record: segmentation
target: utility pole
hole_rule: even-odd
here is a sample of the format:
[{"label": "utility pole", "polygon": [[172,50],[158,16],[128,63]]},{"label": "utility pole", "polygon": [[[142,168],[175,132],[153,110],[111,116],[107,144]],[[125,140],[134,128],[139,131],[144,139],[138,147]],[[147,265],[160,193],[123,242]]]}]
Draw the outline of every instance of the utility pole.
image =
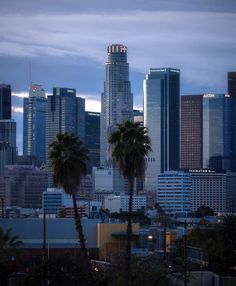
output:
[{"label": "utility pole", "polygon": [[1,208],[2,212],[1,213],[1,217],[4,218],[4,198],[1,198]]},{"label": "utility pole", "polygon": [[184,224],[184,286],[187,286],[187,223],[185,219]]}]

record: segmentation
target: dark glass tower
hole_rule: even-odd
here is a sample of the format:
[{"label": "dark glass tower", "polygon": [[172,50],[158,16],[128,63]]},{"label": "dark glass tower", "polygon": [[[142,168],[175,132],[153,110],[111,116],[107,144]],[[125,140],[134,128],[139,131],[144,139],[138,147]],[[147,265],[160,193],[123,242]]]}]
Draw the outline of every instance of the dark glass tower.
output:
[{"label": "dark glass tower", "polygon": [[100,135],[100,113],[96,112],[85,112],[85,144],[89,151],[90,160],[87,164],[87,173],[92,174],[92,167],[99,167],[100,163],[100,139],[99,141]]},{"label": "dark glass tower", "polygon": [[45,95],[45,91],[43,90],[41,85],[31,84],[28,98],[24,98],[23,105],[24,110],[23,119],[23,154],[29,156],[36,156],[45,161],[46,159],[46,113],[47,101]]},{"label": "dark glass tower", "polygon": [[198,169],[202,168],[202,110],[203,95],[190,95],[188,96],[181,96],[181,168],[186,169]]},{"label": "dark glass tower", "polygon": [[6,120],[11,119],[11,86],[9,85],[4,84],[0,84],[0,120]]},{"label": "dark glass tower", "polygon": [[48,153],[48,147],[50,143],[54,140],[57,134],[65,132],[79,136],[80,139],[84,141],[85,136],[84,132],[85,128],[84,124],[85,122],[85,100],[82,98],[76,97],[76,90],[69,88],[63,88],[57,87],[53,89],[53,94],[47,97],[46,125],[46,141],[47,155]]},{"label": "dark glass tower", "polygon": [[127,62],[127,47],[119,44],[115,44],[107,47],[108,57],[106,64],[106,78],[104,84],[104,92],[102,93],[101,108],[100,142],[101,153],[100,154],[100,164],[104,165],[109,162],[110,157],[109,154],[108,136],[114,126],[118,123],[122,123],[129,119],[133,119],[133,96],[131,92],[131,85],[129,79],[129,65]]},{"label": "dark glass tower", "polygon": [[228,94],[204,94],[203,97],[203,167],[210,168],[219,169],[223,169],[231,171],[236,171],[236,149],[235,145],[236,141],[236,117],[235,112],[236,102],[236,98],[232,97]]},{"label": "dark glass tower", "polygon": [[228,72],[228,92],[231,96],[232,97],[236,97],[236,72]]},{"label": "dark glass tower", "polygon": [[143,84],[144,90],[144,125],[148,128],[152,146],[152,151],[147,158],[147,168],[145,182],[146,190],[151,191],[157,191],[157,177],[159,173],[166,171],[179,169],[180,157],[180,79],[180,70],[171,68],[152,68],[146,76]]}]

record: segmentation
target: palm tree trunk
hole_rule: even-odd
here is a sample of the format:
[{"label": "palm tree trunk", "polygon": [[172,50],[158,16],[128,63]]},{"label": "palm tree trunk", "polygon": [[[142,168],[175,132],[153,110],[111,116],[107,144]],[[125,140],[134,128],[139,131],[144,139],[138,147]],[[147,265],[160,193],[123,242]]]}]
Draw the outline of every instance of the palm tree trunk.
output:
[{"label": "palm tree trunk", "polygon": [[85,244],[85,240],[82,227],[80,216],[78,213],[76,198],[76,195],[74,194],[72,194],[73,205],[74,211],[74,216],[76,228],[77,233],[80,241],[80,245],[83,256],[87,259],[87,250]]},{"label": "palm tree trunk", "polygon": [[127,181],[129,181],[129,207],[128,214],[127,233],[127,239],[126,254],[126,258],[124,278],[124,285],[127,286],[129,285],[130,279],[131,260],[131,256],[132,238],[132,211],[133,213],[132,206],[133,199],[134,183],[134,178],[131,178]]}]

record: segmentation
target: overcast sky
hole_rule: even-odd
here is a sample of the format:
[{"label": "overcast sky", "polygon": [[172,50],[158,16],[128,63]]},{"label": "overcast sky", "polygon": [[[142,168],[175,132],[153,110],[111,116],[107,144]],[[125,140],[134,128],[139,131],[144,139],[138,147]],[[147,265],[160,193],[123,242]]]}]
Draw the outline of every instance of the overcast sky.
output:
[{"label": "overcast sky", "polygon": [[135,106],[142,109],[142,82],[150,67],[168,67],[181,68],[181,94],[194,94],[208,92],[227,92],[227,71],[236,71],[236,39],[235,35],[236,19],[236,0],[230,0],[123,0],[43,0],[39,1],[27,0],[0,0],[0,82],[11,84],[13,93],[13,117],[17,120],[18,128],[17,142],[20,150],[22,143],[22,97],[27,95],[29,84],[29,62],[31,62],[31,80],[36,83],[42,84],[47,93],[51,93],[54,86],[69,87],[76,88],[77,94],[87,99],[86,109],[91,110],[100,110],[100,97],[103,87],[107,45],[114,43],[120,43],[128,46],[128,61],[130,65],[130,77]]}]

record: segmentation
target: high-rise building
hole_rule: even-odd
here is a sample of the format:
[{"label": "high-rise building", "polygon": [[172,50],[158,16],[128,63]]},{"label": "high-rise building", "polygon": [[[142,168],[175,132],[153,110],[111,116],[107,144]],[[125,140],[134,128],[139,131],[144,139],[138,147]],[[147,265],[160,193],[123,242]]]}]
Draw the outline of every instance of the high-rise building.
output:
[{"label": "high-rise building", "polygon": [[89,155],[90,159],[87,164],[87,173],[92,174],[92,167],[98,167],[100,164],[100,113],[96,112],[92,112],[88,111],[90,112],[85,112],[85,145],[88,149],[89,151]]},{"label": "high-rise building", "polygon": [[13,120],[0,120],[0,173],[1,175],[4,171],[4,166],[7,165],[11,165],[15,163],[16,161],[17,150],[16,145],[16,122]]},{"label": "high-rise building", "polygon": [[229,94],[204,94],[203,97],[203,164],[203,168],[223,169],[231,171],[236,171],[236,149],[235,145],[236,139],[236,117],[234,112],[236,107],[236,98],[231,97]]},{"label": "high-rise building", "polygon": [[192,189],[191,174],[181,171],[168,171],[158,175],[158,181],[157,202],[165,212],[174,214],[179,213],[186,213],[191,212],[192,202]]},{"label": "high-rise building", "polygon": [[48,96],[47,99],[46,125],[46,140],[47,154],[49,145],[55,138],[58,133],[66,132],[70,134],[78,135],[80,139],[84,141],[85,136],[84,132],[85,112],[85,100],[76,96],[76,90],[69,88],[53,88],[53,95]]},{"label": "high-rise building", "polygon": [[23,105],[24,114],[23,115],[23,154],[27,156],[36,156],[45,161],[46,159],[46,114],[47,100],[45,96],[45,91],[43,90],[41,85],[31,83],[29,93],[29,98],[24,98]]},{"label": "high-rise building", "polygon": [[14,206],[18,206],[26,208],[41,208],[42,204],[42,192],[46,191],[47,185],[47,175],[48,175],[46,170],[42,170],[33,166],[19,165],[7,165],[5,169],[4,175],[0,176],[0,197],[4,199],[4,203],[6,207]]},{"label": "high-rise building", "polygon": [[193,168],[195,169],[202,168],[202,129],[203,125],[202,118],[202,109],[203,95],[190,95],[188,96],[181,96],[181,168],[185,169],[189,169]]},{"label": "high-rise building", "polygon": [[227,190],[226,185],[227,177],[225,171],[220,171],[205,169],[200,170],[188,170],[191,174],[192,182],[192,212],[196,211],[199,207],[204,206],[210,207],[214,212],[226,212],[227,206]]},{"label": "high-rise building", "polygon": [[110,160],[108,137],[110,133],[113,129],[117,123],[122,123],[129,119],[132,120],[133,116],[133,96],[131,92],[131,85],[129,79],[129,65],[127,62],[127,47],[123,45],[119,44],[114,44],[107,47],[108,57],[106,64],[106,78],[104,84],[104,92],[102,93],[101,108],[100,142],[100,165],[106,165]]},{"label": "high-rise building", "polygon": [[157,190],[157,178],[158,174],[166,171],[179,169],[180,153],[180,75],[180,70],[171,68],[151,68],[145,79],[143,84],[144,92],[144,126],[148,128],[151,141],[152,152],[150,152],[147,158],[147,167],[145,179],[145,189],[152,192]]},{"label": "high-rise building", "polygon": [[11,119],[11,86],[6,84],[0,84],[0,120],[7,120]]},{"label": "high-rise building", "polygon": [[232,97],[236,97],[236,72],[228,72],[228,95],[229,93]]}]

